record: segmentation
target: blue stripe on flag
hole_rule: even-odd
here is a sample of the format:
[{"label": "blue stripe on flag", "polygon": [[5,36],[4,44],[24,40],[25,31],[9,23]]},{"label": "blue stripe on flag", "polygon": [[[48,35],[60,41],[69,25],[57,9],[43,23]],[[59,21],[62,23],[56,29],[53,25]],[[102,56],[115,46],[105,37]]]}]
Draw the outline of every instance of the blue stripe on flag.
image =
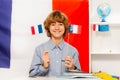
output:
[{"label": "blue stripe on flag", "polygon": [[10,66],[10,47],[11,33],[11,18],[12,4],[12,0],[0,0],[0,67],[3,68],[9,68]]},{"label": "blue stripe on flag", "polygon": [[43,33],[42,27],[41,23],[39,26],[38,24],[38,31],[39,33]]},{"label": "blue stripe on flag", "polygon": [[73,25],[70,24],[69,27],[69,32],[72,33],[73,31]]},{"label": "blue stripe on flag", "polygon": [[104,32],[109,31],[109,25],[105,24],[107,25],[99,25],[99,30],[100,32]]}]

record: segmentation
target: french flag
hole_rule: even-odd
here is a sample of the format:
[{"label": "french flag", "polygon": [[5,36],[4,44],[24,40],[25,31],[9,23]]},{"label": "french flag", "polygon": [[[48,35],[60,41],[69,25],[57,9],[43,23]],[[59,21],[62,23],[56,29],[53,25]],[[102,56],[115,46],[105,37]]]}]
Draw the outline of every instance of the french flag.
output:
[{"label": "french flag", "polygon": [[32,35],[43,33],[42,24],[40,24],[36,26],[31,26],[31,31]]},{"label": "french flag", "polygon": [[109,31],[109,25],[107,24],[93,24],[93,31],[105,32]]},{"label": "french flag", "polygon": [[69,26],[69,33],[78,34],[82,33],[81,32],[82,26],[81,25],[71,24]]}]

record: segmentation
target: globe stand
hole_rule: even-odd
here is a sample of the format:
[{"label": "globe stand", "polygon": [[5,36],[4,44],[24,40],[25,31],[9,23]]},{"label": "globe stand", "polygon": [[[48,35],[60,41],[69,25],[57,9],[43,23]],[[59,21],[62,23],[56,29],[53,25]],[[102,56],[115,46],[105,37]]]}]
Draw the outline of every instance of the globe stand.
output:
[{"label": "globe stand", "polygon": [[102,22],[106,22],[104,18],[100,21]]}]

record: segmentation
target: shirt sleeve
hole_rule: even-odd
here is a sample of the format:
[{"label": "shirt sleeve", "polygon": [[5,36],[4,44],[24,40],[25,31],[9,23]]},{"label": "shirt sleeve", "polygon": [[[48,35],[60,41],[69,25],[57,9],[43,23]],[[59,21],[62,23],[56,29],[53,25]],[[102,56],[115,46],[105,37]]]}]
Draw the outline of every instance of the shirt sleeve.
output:
[{"label": "shirt sleeve", "polygon": [[75,70],[77,70],[81,71],[81,68],[80,63],[78,57],[78,51],[76,49],[74,56],[73,55],[74,62]]},{"label": "shirt sleeve", "polygon": [[39,48],[37,48],[36,47],[35,52],[31,65],[30,69],[29,74],[30,77],[39,76],[45,76],[47,74],[48,70],[49,69],[45,69],[42,65],[41,54],[41,52]]}]

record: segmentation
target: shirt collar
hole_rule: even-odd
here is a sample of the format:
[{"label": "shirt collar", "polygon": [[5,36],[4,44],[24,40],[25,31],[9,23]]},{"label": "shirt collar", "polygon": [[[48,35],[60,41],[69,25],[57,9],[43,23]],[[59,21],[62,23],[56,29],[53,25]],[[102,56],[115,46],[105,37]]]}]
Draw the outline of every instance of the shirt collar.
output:
[{"label": "shirt collar", "polygon": [[65,43],[64,39],[58,46],[54,43],[53,42],[51,39],[48,41],[51,51],[52,50],[57,47],[61,50],[64,48]]}]

